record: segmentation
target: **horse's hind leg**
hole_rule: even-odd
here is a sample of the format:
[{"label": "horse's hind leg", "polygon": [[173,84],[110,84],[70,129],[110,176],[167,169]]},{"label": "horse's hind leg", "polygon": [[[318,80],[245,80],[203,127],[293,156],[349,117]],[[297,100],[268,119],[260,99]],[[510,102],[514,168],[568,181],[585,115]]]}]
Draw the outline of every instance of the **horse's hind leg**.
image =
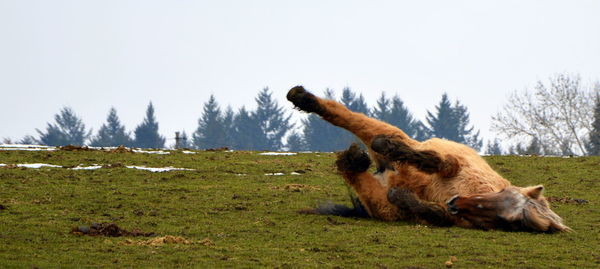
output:
[{"label": "horse's hind leg", "polygon": [[287,95],[287,99],[292,102],[295,106],[304,111],[318,114],[325,120],[335,125],[345,129],[351,132],[363,141],[369,147],[374,137],[381,134],[388,135],[394,135],[409,145],[413,145],[419,142],[412,139],[401,130],[391,125],[375,119],[370,118],[363,114],[351,111],[343,105],[335,101],[320,98],[307,91],[301,86],[296,86],[289,91]]},{"label": "horse's hind leg", "polygon": [[455,223],[454,219],[443,206],[435,203],[423,201],[418,198],[414,193],[407,189],[399,188],[391,188],[388,193],[388,201],[398,207],[400,211],[408,212],[418,220],[437,226],[451,226]]}]

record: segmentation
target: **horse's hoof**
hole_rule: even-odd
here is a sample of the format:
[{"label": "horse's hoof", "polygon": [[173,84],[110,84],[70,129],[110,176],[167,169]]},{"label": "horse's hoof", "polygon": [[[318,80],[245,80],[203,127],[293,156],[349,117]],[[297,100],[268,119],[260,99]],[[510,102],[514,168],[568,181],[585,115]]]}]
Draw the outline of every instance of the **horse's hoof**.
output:
[{"label": "horse's hoof", "polygon": [[371,164],[371,160],[367,153],[363,150],[362,150],[358,144],[354,143],[350,147],[349,149],[338,154],[338,158],[336,162],[337,167],[339,171],[344,172],[365,172],[369,168]]},{"label": "horse's hoof", "polygon": [[298,108],[303,111],[308,112],[312,112],[320,114],[323,110],[318,101],[316,96],[309,92],[305,90],[303,86],[297,86],[290,89],[286,97],[291,102]]},{"label": "horse's hoof", "polygon": [[403,188],[394,187],[389,189],[387,197],[389,202],[397,206],[402,209],[404,209],[408,208],[411,202],[415,200],[415,195],[409,189]]}]

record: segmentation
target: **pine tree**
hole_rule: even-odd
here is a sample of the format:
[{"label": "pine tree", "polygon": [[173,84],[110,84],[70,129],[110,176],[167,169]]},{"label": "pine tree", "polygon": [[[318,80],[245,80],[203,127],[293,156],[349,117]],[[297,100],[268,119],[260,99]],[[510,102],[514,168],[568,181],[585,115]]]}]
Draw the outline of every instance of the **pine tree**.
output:
[{"label": "pine tree", "polygon": [[[594,120],[592,124],[592,130],[589,135],[587,146],[588,155],[593,155],[595,156],[600,155],[600,95],[596,95],[596,101],[594,111]],[[596,87],[600,90],[600,85]]]},{"label": "pine tree", "polygon": [[351,110],[355,112],[362,113],[369,116],[370,112],[368,106],[365,100],[363,95],[361,93],[357,98],[356,94],[351,91],[350,88],[345,88],[343,91],[342,98],[341,102],[345,105]]},{"label": "pine tree", "polygon": [[46,132],[43,132],[38,129],[36,129],[40,136],[39,140],[42,144],[52,146],[77,145],[82,146],[91,134],[91,130],[86,132],[84,123],[80,120],[70,107],[63,107],[60,112],[61,113],[55,115],[55,124],[47,124]]},{"label": "pine tree", "polygon": [[390,119],[391,111],[390,112],[391,100],[386,97],[385,92],[382,92],[379,98],[376,103],[376,107],[373,108],[371,116],[376,119],[386,122],[390,123]]},{"label": "pine tree", "polygon": [[125,126],[122,125],[119,119],[115,108],[111,108],[108,115],[106,123],[101,126],[99,130],[97,135],[91,140],[90,145],[96,147],[100,147],[121,146],[119,145],[128,146],[132,146],[132,140],[129,133],[125,131]]},{"label": "pine tree", "polygon": [[427,121],[429,125],[429,132],[431,136],[450,140],[469,145],[474,149],[479,150],[483,143],[481,138],[479,138],[479,131],[473,134],[474,128],[473,126],[469,127],[469,114],[467,108],[459,102],[457,100],[454,106],[451,103],[446,93],[443,93],[441,102],[436,107],[436,115],[428,111],[427,116]]},{"label": "pine tree", "polygon": [[294,152],[304,151],[307,150],[306,144],[303,138],[300,133],[296,132],[293,132],[292,134],[288,136],[286,145],[288,150]]},{"label": "pine tree", "polygon": [[414,138],[418,140],[423,140],[426,138],[426,134],[420,130],[422,123],[414,118],[408,110],[401,99],[397,96],[393,96],[391,104],[390,117],[387,122],[399,128],[405,132],[408,136]]},{"label": "pine tree", "polygon": [[259,126],[262,131],[262,135],[257,142],[257,150],[269,150],[274,151],[282,149],[283,143],[282,139],[285,135],[293,126],[290,122],[291,115],[284,115],[284,108],[278,105],[276,101],[272,99],[272,94],[268,88],[264,88],[258,95],[255,100],[257,103],[257,108],[253,115]]},{"label": "pine tree", "polygon": [[433,137],[442,138],[459,142],[458,126],[458,122],[456,122],[455,115],[452,105],[446,93],[444,93],[440,102],[436,107],[436,113],[435,115],[429,111],[427,111],[427,123],[428,123],[430,132]]},{"label": "pine tree", "polygon": [[485,154],[490,155],[503,155],[502,148],[500,144],[500,142],[496,137],[493,142],[489,141],[488,142]]},{"label": "pine tree", "polygon": [[233,146],[235,149],[242,150],[256,150],[260,148],[257,144],[263,134],[258,123],[251,113],[247,111],[245,107],[242,107],[234,117],[232,134]]},{"label": "pine tree", "polygon": [[224,114],[222,119],[222,123],[225,133],[225,145],[228,147],[232,147],[235,143],[233,139],[234,127],[235,129],[234,122],[235,114],[231,106],[228,106]]},{"label": "pine tree", "polygon": [[535,136],[531,141],[529,145],[525,149],[518,153],[522,155],[542,155],[542,147],[539,142],[539,141]]},{"label": "pine tree", "polygon": [[219,148],[228,146],[227,143],[226,135],[220,108],[214,96],[211,95],[208,102],[204,103],[203,113],[201,117],[198,121],[198,127],[193,136],[193,146],[199,149]]},{"label": "pine tree", "polygon": [[154,108],[151,102],[150,102],[146,111],[146,116],[142,123],[136,127],[134,132],[135,138],[133,142],[135,147],[144,148],[164,148],[165,138],[158,133],[159,125],[155,118],[154,113]]},{"label": "pine tree", "polygon": [[29,145],[39,144],[39,143],[34,137],[30,135],[27,135],[22,138],[22,139],[17,142],[18,144]]}]

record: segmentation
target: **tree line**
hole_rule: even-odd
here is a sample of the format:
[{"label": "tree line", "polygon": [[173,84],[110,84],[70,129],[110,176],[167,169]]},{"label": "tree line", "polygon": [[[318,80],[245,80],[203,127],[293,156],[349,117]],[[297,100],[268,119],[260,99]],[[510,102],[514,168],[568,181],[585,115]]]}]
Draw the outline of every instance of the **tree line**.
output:
[{"label": "tree line", "polygon": [[[267,88],[263,88],[255,98],[256,110],[248,110],[244,105],[235,112],[230,106],[223,110],[213,95],[203,105],[203,110],[198,122],[198,127],[190,136],[184,131],[179,132],[178,147],[195,149],[226,148],[241,150],[253,150],[336,151],[344,149],[357,140],[350,132],[331,125],[312,113],[301,121],[298,129],[291,121],[291,113],[274,100],[272,92]],[[477,149],[481,149],[482,141],[473,126],[469,126],[469,114],[466,107],[458,101],[452,103],[447,94],[443,94],[440,102],[432,112],[428,111],[426,124],[415,119],[398,96],[388,97],[382,92],[375,107],[369,108],[362,94],[357,94],[349,88],[343,88],[340,99],[336,98],[334,92],[328,88],[324,93],[325,98],[338,100],[350,109],[373,117],[397,126],[416,139],[423,140],[433,137],[445,138],[468,144]],[[39,137],[27,136],[16,142],[26,144],[40,144],[52,146],[75,145],[86,145],[98,147],[125,146],[145,148],[164,148],[166,139],[158,133],[159,125],[156,119],[153,104],[149,103],[144,120],[134,129],[133,133],[127,131],[125,127],[120,121],[115,108],[110,109],[106,120],[94,136],[70,107],[64,107],[55,115],[53,123],[48,123],[44,130],[36,129]]]},{"label": "tree line", "polygon": [[[551,78],[549,85],[539,82],[533,95],[527,92],[513,94],[503,111],[492,118],[493,128],[508,139],[520,138],[519,142],[504,150],[499,139],[489,140],[483,152],[492,155],[512,154],[549,155],[600,155],[600,85],[593,91],[582,90],[577,76],[562,75]],[[250,111],[244,106],[234,111],[230,106],[223,110],[213,95],[203,105],[197,128],[190,136],[184,131],[178,132],[177,147],[195,149],[228,148],[239,150],[337,151],[345,149],[352,143],[358,141],[350,132],[332,125],[313,114],[309,114],[297,124],[291,123],[291,113],[275,101],[269,88],[263,88],[256,97],[256,109]],[[452,101],[445,92],[433,110],[427,110],[425,121],[416,119],[397,95],[389,97],[383,91],[373,107],[369,107],[364,96],[344,87],[338,99],[332,89],[326,89],[323,94],[325,98],[339,101],[353,111],[362,113],[398,127],[414,138],[421,141],[435,137],[447,139],[466,144],[479,151],[484,146],[480,133],[470,122],[470,116],[467,107],[457,100]],[[158,133],[159,125],[154,115],[154,108],[151,102],[147,107],[145,119],[130,133],[118,118],[116,109],[111,108],[106,121],[94,136],[72,109],[65,107],[54,117],[55,123],[47,123],[45,130],[36,129],[39,137],[27,136],[16,142],[26,144],[41,144],[53,146],[72,145],[86,145],[98,147],[123,146],[146,148],[164,148],[166,139]],[[520,142],[529,139],[527,144]]]}]

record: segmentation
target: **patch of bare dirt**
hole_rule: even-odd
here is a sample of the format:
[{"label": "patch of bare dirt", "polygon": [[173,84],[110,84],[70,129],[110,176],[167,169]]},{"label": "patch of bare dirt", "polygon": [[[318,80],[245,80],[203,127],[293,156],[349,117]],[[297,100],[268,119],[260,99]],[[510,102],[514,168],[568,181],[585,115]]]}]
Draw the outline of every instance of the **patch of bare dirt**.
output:
[{"label": "patch of bare dirt", "polygon": [[63,151],[91,151],[95,149],[90,149],[89,147],[85,146],[67,145],[65,146],[61,146],[59,149]]},{"label": "patch of bare dirt", "polygon": [[554,197],[550,196],[545,198],[551,203],[573,204],[581,205],[584,204],[588,204],[589,202],[588,200],[575,198],[565,197]]},{"label": "patch of bare dirt", "polygon": [[125,146],[122,145],[114,149],[112,149],[108,152],[115,153],[133,153],[133,150],[125,147]]},{"label": "patch of bare dirt", "polygon": [[226,147],[218,147],[220,148],[216,148],[206,149],[205,151],[217,152],[230,150],[230,148]]},{"label": "patch of bare dirt", "polygon": [[[134,240],[128,239],[122,242],[123,245],[129,245],[152,246],[158,246],[168,244],[193,244],[193,242],[183,237],[167,235],[168,236],[158,237],[147,240]],[[211,242],[209,238],[210,244],[203,243],[201,243],[208,239],[199,242],[202,244],[207,245],[213,245],[212,240]]]},{"label": "patch of bare dirt", "polygon": [[114,223],[93,223],[89,226],[84,226],[74,227],[71,232],[71,233],[79,235],[100,236],[108,236],[112,237],[127,236],[144,236],[146,237],[155,235],[154,232],[143,232],[136,228],[130,231],[121,228]]},{"label": "patch of bare dirt", "polygon": [[309,185],[301,184],[286,184],[288,185],[280,186],[276,186],[270,187],[270,189],[275,190],[285,191],[296,192],[308,191],[321,190],[319,187]]},{"label": "patch of bare dirt", "polygon": [[1,168],[9,169],[13,169],[20,168],[15,164],[8,164],[0,167]]}]

